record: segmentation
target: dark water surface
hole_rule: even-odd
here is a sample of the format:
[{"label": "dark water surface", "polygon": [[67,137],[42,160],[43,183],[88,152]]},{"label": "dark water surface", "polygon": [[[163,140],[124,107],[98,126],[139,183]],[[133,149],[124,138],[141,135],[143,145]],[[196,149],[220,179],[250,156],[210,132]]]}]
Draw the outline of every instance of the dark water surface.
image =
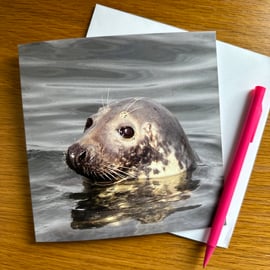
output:
[{"label": "dark water surface", "polygon": [[[139,36],[70,40],[31,44],[19,47],[22,89],[30,178],[36,237],[37,241],[61,241],[82,240],[154,233],[159,232],[189,230],[208,226],[222,182],[223,169],[221,155],[221,143],[215,45],[215,38],[212,33],[190,33],[183,38],[184,33],[147,36],[143,38]],[[96,191],[90,188],[84,183],[83,178],[68,168],[65,162],[65,152],[69,146],[82,135],[86,118],[108,102],[132,96],[137,97],[143,96],[152,98],[164,105],[177,116],[201,162],[189,178],[188,184],[177,188],[175,183],[181,179],[167,179],[170,193],[163,194],[158,197],[144,191],[149,190],[149,186],[139,185],[140,189],[132,195],[126,185],[118,186],[117,195],[113,201],[108,201],[107,191]],[[163,180],[154,179],[151,188],[163,187]],[[96,194],[102,192],[102,197]]]}]

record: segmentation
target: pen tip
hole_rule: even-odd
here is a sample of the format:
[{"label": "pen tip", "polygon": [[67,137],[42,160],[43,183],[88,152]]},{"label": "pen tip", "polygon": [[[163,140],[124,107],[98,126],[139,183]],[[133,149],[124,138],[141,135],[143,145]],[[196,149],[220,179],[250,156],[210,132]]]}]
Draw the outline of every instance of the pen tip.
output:
[{"label": "pen tip", "polygon": [[203,268],[205,268],[207,265],[215,249],[215,247],[207,246],[206,250],[203,264]]}]

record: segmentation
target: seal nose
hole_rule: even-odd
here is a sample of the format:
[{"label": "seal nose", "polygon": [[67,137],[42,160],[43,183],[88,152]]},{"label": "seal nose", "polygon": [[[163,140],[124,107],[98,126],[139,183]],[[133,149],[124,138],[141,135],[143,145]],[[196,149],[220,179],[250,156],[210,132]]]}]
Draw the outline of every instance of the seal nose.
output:
[{"label": "seal nose", "polygon": [[75,169],[75,170],[82,166],[83,164],[87,159],[88,153],[87,154],[87,149],[79,144],[80,143],[75,143],[68,148],[66,156],[66,162],[70,168]]}]

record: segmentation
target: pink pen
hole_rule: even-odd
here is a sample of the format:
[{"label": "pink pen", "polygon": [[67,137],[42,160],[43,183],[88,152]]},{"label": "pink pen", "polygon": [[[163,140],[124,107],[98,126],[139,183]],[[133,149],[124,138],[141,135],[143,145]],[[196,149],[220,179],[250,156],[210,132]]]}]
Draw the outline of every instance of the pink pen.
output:
[{"label": "pink pen", "polygon": [[251,91],[251,99],[247,114],[239,139],[238,145],[228,172],[221,196],[218,205],[212,224],[210,234],[207,243],[203,266],[204,267],[209,263],[210,258],[214,251],[218,241],[221,232],[226,219],[226,217],[231,201],[241,170],[249,145],[253,140],[262,111],[262,104],[264,96],[266,89],[261,86],[256,86],[254,90]]}]

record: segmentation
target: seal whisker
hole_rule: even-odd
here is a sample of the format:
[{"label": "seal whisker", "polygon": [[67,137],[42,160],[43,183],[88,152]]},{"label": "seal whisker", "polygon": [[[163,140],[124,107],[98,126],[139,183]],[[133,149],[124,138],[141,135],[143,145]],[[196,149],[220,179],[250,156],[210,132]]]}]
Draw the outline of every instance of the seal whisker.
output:
[{"label": "seal whisker", "polygon": [[134,100],[130,100],[132,101],[126,105],[128,106],[125,106],[125,109],[128,113],[129,111],[129,110],[137,101],[141,99],[142,98],[134,98]]},{"label": "seal whisker", "polygon": [[118,168],[112,168],[110,169],[114,171],[114,172],[119,174],[120,175],[133,176],[135,176],[130,173],[125,171]]},{"label": "seal whisker", "polygon": [[104,97],[102,95],[101,100],[102,104],[102,108],[104,108],[106,105],[104,101]]},{"label": "seal whisker", "polygon": [[127,172],[118,168],[108,168],[111,172],[122,178],[126,178],[124,179],[131,178],[135,178],[135,175],[130,173],[131,172]]},{"label": "seal whisker", "polygon": [[112,176],[108,171],[107,172],[103,172],[102,177],[104,180],[110,180],[108,181],[112,182],[112,177],[111,179]]},{"label": "seal whisker", "polygon": [[[107,180],[105,179],[105,176],[107,177],[106,173],[103,173],[99,175],[103,180]],[[105,176],[104,175],[105,175]]]},{"label": "seal whisker", "polygon": [[121,166],[121,168],[111,167],[111,168],[123,171],[124,170],[126,169],[129,170],[132,168],[128,166]]},{"label": "seal whisker", "polygon": [[123,180],[127,178],[129,176],[126,174],[121,173],[123,172],[117,172],[116,170],[110,169],[110,170],[112,174],[112,176],[113,174],[115,179],[116,175],[119,179],[120,177],[120,180]]},{"label": "seal whisker", "polygon": [[97,172],[95,171],[91,172],[93,173],[94,177],[98,177]]},{"label": "seal whisker", "polygon": [[[111,172],[114,174],[113,176],[116,181],[113,182],[118,183],[119,183],[129,178],[128,177],[128,176],[120,174],[114,171]],[[115,175],[119,177],[119,179],[116,179]]]},{"label": "seal whisker", "polygon": [[106,102],[104,97],[102,94],[101,100],[102,104],[102,108],[104,108],[109,105],[110,101],[109,103],[109,96],[110,88],[108,88],[107,91],[106,98]]},{"label": "seal whisker", "polygon": [[108,173],[111,177],[115,179],[116,176],[120,177],[123,176],[119,174],[115,169],[110,167],[111,166],[107,166],[103,168],[107,171],[105,172]]},{"label": "seal whisker", "polygon": [[107,91],[107,96],[106,105],[109,105],[109,100],[110,88],[108,88]]},{"label": "seal whisker", "polygon": [[140,109],[143,109],[142,105],[141,107],[137,107],[130,111],[128,112],[130,113],[134,113],[132,112],[136,111]]},{"label": "seal whisker", "polygon": [[118,172],[122,175],[122,176],[127,178],[132,179],[136,178],[138,176],[136,174],[129,172],[127,172],[122,170]]},{"label": "seal whisker", "polygon": [[115,176],[111,173],[108,171],[104,172],[104,174],[105,174],[107,179],[105,180],[108,180],[113,183],[115,181],[113,181],[115,178]]}]

